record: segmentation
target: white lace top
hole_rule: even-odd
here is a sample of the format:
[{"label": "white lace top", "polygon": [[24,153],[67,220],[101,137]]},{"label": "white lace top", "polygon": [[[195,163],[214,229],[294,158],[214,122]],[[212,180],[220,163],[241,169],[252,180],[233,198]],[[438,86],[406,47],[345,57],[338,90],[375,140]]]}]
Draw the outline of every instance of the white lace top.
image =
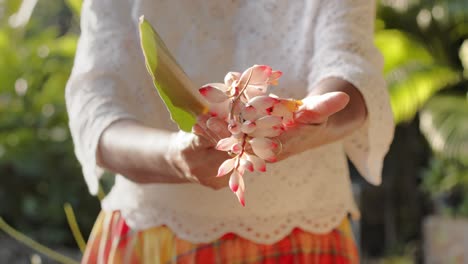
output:
[{"label": "white lace top", "polygon": [[115,186],[103,202],[104,210],[120,210],[130,226],[138,229],[167,224],[179,237],[195,242],[208,242],[228,232],[233,232],[258,243],[272,243],[279,240],[296,227],[315,233],[324,233],[336,227],[347,213],[358,213],[353,201],[346,159],[346,153],[363,176],[373,184],[380,184],[382,163],[393,136],[393,124],[387,91],[381,74],[383,61],[373,42],[373,28],[375,5],[374,0],[297,0],[293,1],[265,0],[248,1],[244,0],[219,1],[193,0],[86,0],[83,5],[81,26],[82,32],[77,51],[75,65],[66,90],[66,96],[76,154],[83,167],[83,172],[91,193],[96,194],[102,170],[96,164],[95,154],[99,137],[104,129],[114,121],[125,118],[133,118],[153,127],[171,130],[176,130],[146,71],[138,41],[137,22],[142,14],[152,23],[184,69],[197,85],[222,80],[227,71],[241,71],[255,64],[266,64],[284,72],[279,85],[271,91],[282,97],[303,98],[320,80],[332,76],[343,78],[358,87],[365,99],[369,113],[366,125],[344,140],[315,149],[274,164],[269,164],[266,173],[246,176],[246,208],[242,207],[228,188],[215,191],[197,184],[137,184],[117,175]]}]

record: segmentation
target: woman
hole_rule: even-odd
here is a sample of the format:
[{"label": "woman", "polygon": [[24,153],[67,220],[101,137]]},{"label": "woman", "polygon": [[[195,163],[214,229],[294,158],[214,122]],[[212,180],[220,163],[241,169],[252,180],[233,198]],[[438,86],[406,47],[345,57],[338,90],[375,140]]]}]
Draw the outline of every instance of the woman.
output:
[{"label": "woman", "polygon": [[[73,71],[66,90],[67,103],[76,152],[91,193],[97,194],[99,178],[104,168],[117,173],[115,184],[103,203],[103,210],[89,239],[82,263],[271,263],[358,263],[357,251],[349,227],[348,214],[359,215],[353,201],[346,159],[347,154],[366,180],[379,185],[382,163],[393,135],[393,124],[385,85],[381,74],[382,58],[372,43],[375,2],[370,0],[338,0],[284,1],[223,1],[89,0],[84,2],[82,13],[82,30]],[[271,91],[281,97],[304,99],[305,104],[295,115],[298,125],[281,135],[282,149],[279,162],[269,164],[265,175],[246,175],[246,207],[241,207],[226,185],[229,177],[215,178],[217,168],[226,157],[224,153],[214,149],[212,142],[226,135],[224,123],[216,118],[200,117],[193,133],[178,132],[156,92],[145,69],[138,39],[137,24],[140,15],[145,16],[155,27],[186,72],[198,86],[219,80],[229,71],[241,71],[254,64],[266,64],[284,72],[279,87]]]}]

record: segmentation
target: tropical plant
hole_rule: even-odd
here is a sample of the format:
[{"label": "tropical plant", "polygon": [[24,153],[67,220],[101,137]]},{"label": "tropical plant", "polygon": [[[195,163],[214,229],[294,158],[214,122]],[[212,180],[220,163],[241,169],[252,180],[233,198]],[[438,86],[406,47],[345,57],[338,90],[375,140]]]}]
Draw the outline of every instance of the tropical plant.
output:
[{"label": "tropical plant", "polygon": [[[420,128],[434,154],[433,161],[429,171],[423,179],[425,188],[434,196],[440,196],[442,191],[447,195],[457,189],[466,189],[466,182],[461,175],[467,175],[468,155],[468,102],[467,98],[468,76],[468,2],[464,0],[433,0],[387,1],[383,0],[379,12],[381,30],[376,33],[376,42],[386,57],[385,72],[388,81],[396,123],[409,122],[418,112],[420,119]],[[468,196],[462,194],[461,203],[468,204]],[[446,186],[450,182],[450,189]]]},{"label": "tropical plant", "polygon": [[49,245],[74,245],[63,208],[68,201],[78,213],[78,221],[87,235],[99,210],[99,201],[89,195],[83,180],[80,167],[74,156],[73,146],[68,129],[68,121],[65,109],[64,88],[72,66],[78,34],[79,5],[80,1],[69,0],[67,5],[61,1],[26,1],[8,0],[0,2],[0,185],[0,217],[29,236]]}]

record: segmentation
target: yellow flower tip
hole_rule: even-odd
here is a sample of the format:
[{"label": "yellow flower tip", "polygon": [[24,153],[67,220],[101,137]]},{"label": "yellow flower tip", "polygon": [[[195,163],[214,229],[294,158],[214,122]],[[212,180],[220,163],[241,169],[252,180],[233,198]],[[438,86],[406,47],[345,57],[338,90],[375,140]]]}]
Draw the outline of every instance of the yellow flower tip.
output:
[{"label": "yellow flower tip", "polygon": [[208,114],[209,112],[209,108],[205,106],[202,110],[202,113],[200,114]]},{"label": "yellow flower tip", "polygon": [[287,99],[289,100],[281,100],[283,105],[287,107],[288,110],[292,112],[297,111],[300,106],[304,104],[303,103],[301,100]]}]

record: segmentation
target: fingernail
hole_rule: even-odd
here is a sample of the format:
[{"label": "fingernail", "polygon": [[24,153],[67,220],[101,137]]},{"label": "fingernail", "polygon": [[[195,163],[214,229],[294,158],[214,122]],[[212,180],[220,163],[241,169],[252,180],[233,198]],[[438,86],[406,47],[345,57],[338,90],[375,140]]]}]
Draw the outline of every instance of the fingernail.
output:
[{"label": "fingernail", "polygon": [[209,129],[215,132],[220,132],[222,128],[221,127],[219,123],[218,123],[216,119],[212,118],[211,118],[207,120],[206,124]]},{"label": "fingernail", "polygon": [[208,127],[215,132],[221,132],[222,129],[220,125],[218,124],[212,124]]}]

